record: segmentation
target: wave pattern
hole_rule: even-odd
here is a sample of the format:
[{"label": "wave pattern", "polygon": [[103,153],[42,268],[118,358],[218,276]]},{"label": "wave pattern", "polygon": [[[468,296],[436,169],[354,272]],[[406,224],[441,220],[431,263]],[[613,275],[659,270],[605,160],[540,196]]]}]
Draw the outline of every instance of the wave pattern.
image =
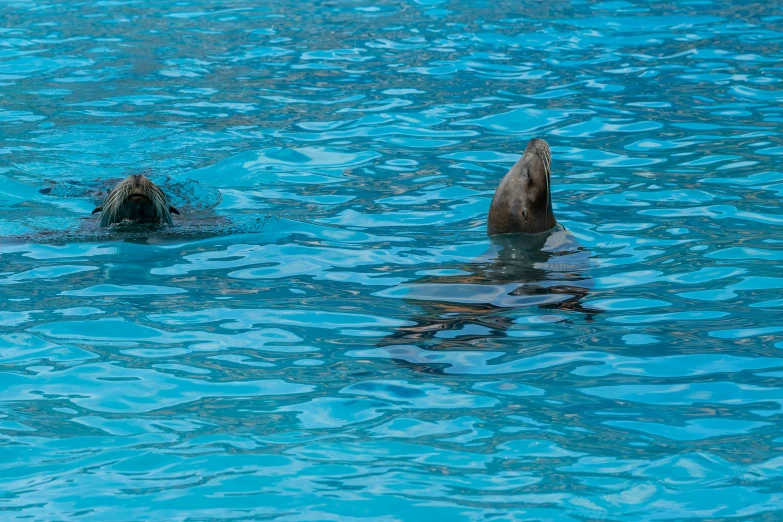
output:
[{"label": "wave pattern", "polygon": [[[0,236],[2,307],[0,314],[0,508],[3,520],[630,520],[776,520],[783,515],[783,356],[783,216],[779,203],[783,190],[783,10],[778,2],[530,2],[434,0],[304,3],[288,0],[256,6],[241,2],[17,2],[0,4]],[[89,188],[143,170],[182,188],[183,214],[208,207],[217,226],[235,227],[230,234],[155,234],[105,238],[86,233],[97,197]],[[484,237],[486,215],[495,185],[535,135],[552,144],[555,213],[567,230],[538,245],[497,245]]]}]

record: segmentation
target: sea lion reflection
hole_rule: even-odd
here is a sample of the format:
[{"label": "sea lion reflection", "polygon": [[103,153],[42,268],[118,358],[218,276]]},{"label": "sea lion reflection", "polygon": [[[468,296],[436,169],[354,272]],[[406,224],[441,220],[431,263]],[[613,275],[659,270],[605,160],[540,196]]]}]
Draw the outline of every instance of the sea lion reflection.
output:
[{"label": "sea lion reflection", "polygon": [[468,342],[472,331],[481,336],[482,332],[507,330],[513,323],[513,319],[503,312],[509,309],[536,306],[547,309],[584,313],[588,320],[601,311],[583,307],[581,303],[594,284],[588,273],[591,267],[590,254],[559,224],[553,230],[540,234],[509,234],[490,237],[491,248],[473,264],[461,268],[472,273],[462,276],[428,278],[418,282],[399,286],[380,293],[388,297],[398,297],[423,308],[423,313],[411,319],[416,325],[401,328],[384,340],[383,344],[412,344],[432,337],[440,332],[440,337],[450,337],[445,332],[461,331],[460,339]]}]

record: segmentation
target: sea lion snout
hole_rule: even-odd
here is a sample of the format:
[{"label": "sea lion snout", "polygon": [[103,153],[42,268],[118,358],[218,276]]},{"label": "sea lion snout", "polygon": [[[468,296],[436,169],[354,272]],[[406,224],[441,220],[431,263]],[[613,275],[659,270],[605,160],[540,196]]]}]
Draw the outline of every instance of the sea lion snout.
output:
[{"label": "sea lion snout", "polygon": [[123,220],[136,221],[136,222],[148,220],[154,220],[156,214],[153,202],[147,197],[141,194],[133,194],[126,199],[120,212],[120,216]]},{"label": "sea lion snout", "polygon": [[127,198],[126,203],[136,207],[141,208],[148,205],[152,205],[152,201],[147,196],[140,194],[133,194]]},{"label": "sea lion snout", "polygon": [[533,138],[528,142],[527,149],[532,149],[545,151],[549,152],[549,146],[547,142],[541,138]]}]

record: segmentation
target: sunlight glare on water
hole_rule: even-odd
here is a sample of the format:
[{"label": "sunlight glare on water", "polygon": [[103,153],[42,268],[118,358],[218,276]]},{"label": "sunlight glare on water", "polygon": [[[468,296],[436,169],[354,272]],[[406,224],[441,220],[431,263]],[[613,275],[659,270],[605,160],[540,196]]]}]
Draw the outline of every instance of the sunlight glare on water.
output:
[{"label": "sunlight glare on water", "polygon": [[[783,49],[783,8],[779,2],[680,1],[538,2],[430,0],[253,3],[6,0],[0,11],[0,520],[384,520],[552,520],[780,520],[783,516],[783,210]],[[551,144],[554,213],[565,228],[543,238],[487,240],[485,220],[494,188],[536,135]],[[182,211],[174,228],[123,233],[98,230],[91,212],[114,179],[144,171],[168,191]]]}]

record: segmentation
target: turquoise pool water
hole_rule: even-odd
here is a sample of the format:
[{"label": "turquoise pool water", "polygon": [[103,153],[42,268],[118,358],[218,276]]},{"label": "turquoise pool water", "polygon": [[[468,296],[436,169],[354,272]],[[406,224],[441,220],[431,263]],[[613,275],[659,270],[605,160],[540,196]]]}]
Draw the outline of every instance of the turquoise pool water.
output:
[{"label": "turquoise pool water", "polygon": [[[11,0],[0,4],[0,332],[0,520],[156,520],[399,521],[780,520],[783,516],[783,140],[783,10],[779,2],[546,2],[426,0],[242,3],[106,1],[62,2]],[[485,235],[486,214],[494,187],[534,135],[552,144],[555,213],[569,233],[557,232],[545,246],[490,243]],[[113,233],[94,228],[97,191],[112,179],[142,171],[150,173],[184,208],[176,229]]]}]

